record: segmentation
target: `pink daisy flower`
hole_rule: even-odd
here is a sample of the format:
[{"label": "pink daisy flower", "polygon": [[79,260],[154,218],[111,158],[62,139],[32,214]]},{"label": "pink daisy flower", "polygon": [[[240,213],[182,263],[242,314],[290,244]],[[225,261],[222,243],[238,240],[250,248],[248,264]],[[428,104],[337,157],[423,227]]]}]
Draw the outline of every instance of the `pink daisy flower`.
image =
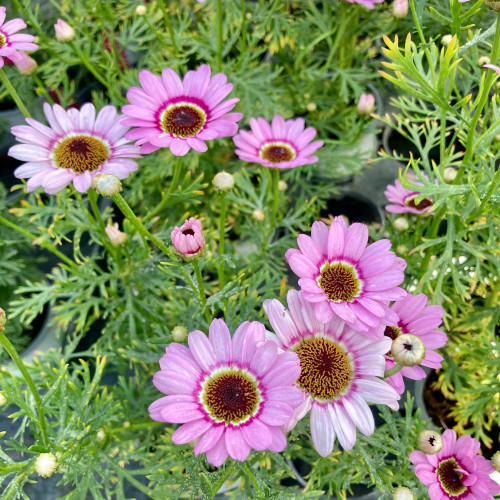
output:
[{"label": "pink daisy flower", "polygon": [[6,8],[2,6],[0,9],[0,68],[2,68],[4,64],[3,57],[8,57],[11,61],[15,62],[19,61],[21,56],[19,51],[32,51],[38,49],[38,45],[34,44],[35,37],[28,34],[14,34],[19,31],[26,28],[26,25],[24,21],[18,18],[4,23],[6,15]]},{"label": "pink daisy flower", "polygon": [[65,110],[57,104],[52,107],[45,102],[44,112],[50,128],[31,118],[25,119],[29,126],[24,125],[12,127],[11,132],[21,144],[12,146],[8,153],[12,157],[26,162],[15,170],[14,175],[18,178],[28,178],[27,189],[32,191],[41,185],[48,194],[53,194],[64,188],[72,182],[77,191],[86,192],[91,185],[92,179],[99,173],[112,174],[122,179],[137,169],[137,163],[129,158],[139,158],[139,147],[127,143],[123,137],[128,128],[122,125],[123,121],[113,106],[104,106],[97,115],[93,104],[87,103],[79,110],[73,108]]},{"label": "pink daisy flower", "polygon": [[300,250],[290,248],[285,255],[293,272],[299,276],[299,285],[303,292],[304,299],[314,304],[315,315],[321,323],[328,323],[336,314],[355,330],[374,338],[382,338],[382,332],[378,326],[395,324],[399,317],[386,305],[389,301],[399,299],[407,293],[398,287],[404,280],[405,261],[389,250],[391,243],[386,239],[378,241],[366,247],[368,239],[368,227],[360,223],[355,223],[348,227],[343,217],[336,217],[328,228],[323,222],[317,221],[312,226],[311,237],[301,233],[297,239]]},{"label": "pink daisy flower", "polygon": [[205,241],[202,230],[202,225],[200,221],[192,217],[186,221],[180,228],[176,226],[171,233],[171,241],[176,251],[183,256],[191,257],[197,254],[205,247]]},{"label": "pink daisy flower", "polygon": [[376,403],[385,404],[397,411],[399,394],[380,378],[384,373],[384,354],[391,348],[391,342],[387,337],[377,341],[369,339],[351,329],[337,316],[324,324],[317,321],[313,306],[303,298],[303,293],[291,289],[287,296],[289,311],[276,299],[264,301],[264,309],[277,336],[268,333],[268,338],[273,338],[281,349],[298,353],[302,373],[295,384],[303,391],[305,398],[303,403],[296,409],[290,422],[284,426],[285,432],[289,430],[311,410],[310,422],[312,439],[316,449],[321,456],[329,456],[332,452],[336,436],[343,448],[350,451],[356,442],[356,427],[365,435],[371,435],[374,431],[374,418],[367,403]]},{"label": "pink daisy flower", "polygon": [[366,7],[370,9],[374,9],[376,3],[377,4],[382,3],[385,1],[383,0],[346,0],[350,3],[357,3]]},{"label": "pink daisy flower", "polygon": [[240,325],[232,338],[224,320],[214,319],[210,326],[208,339],[203,332],[197,330],[190,333],[188,339],[189,348],[177,343],[170,343],[160,361],[161,370],[154,375],[153,383],[159,390],[168,395],[156,401],[149,408],[151,418],[158,421],[183,424],[172,434],[172,441],[176,444],[185,444],[197,439],[194,449],[195,456],[206,452],[207,461],[219,467],[230,455],[234,460],[243,461],[248,457],[251,449],[281,452],[286,446],[286,439],[280,427],[288,423],[296,407],[302,403],[303,397],[301,391],[293,385],[301,373],[297,353],[279,353],[275,342],[265,340],[265,326],[258,322],[246,322]]},{"label": "pink daisy flower", "polygon": [[493,480],[488,475],[495,471],[489,460],[477,454],[480,448],[480,443],[475,439],[469,436],[463,436],[458,439],[455,430],[447,429],[441,436],[443,444],[441,450],[435,454],[425,454],[420,451],[413,451],[410,455],[410,460],[415,466],[415,472],[420,481],[429,488],[428,492],[431,500],[493,500],[493,495],[500,493],[500,485]]},{"label": "pink daisy flower", "polygon": [[[425,294],[414,295],[409,294],[393,303],[391,309],[399,316],[399,320],[395,325],[385,327],[384,335],[393,341],[402,334],[412,334],[418,336],[424,343],[426,350],[421,365],[434,369],[440,368],[443,356],[433,350],[443,347],[447,341],[447,335],[443,332],[435,329],[441,324],[444,312],[442,307],[438,305],[432,305],[426,306],[428,299]],[[401,394],[405,391],[403,376],[415,380],[426,378],[426,372],[418,365],[410,367],[403,367],[401,371],[385,380]],[[394,359],[386,354],[386,371],[395,365]]]},{"label": "pink daisy flower", "polygon": [[303,119],[285,120],[281,115],[275,115],[271,125],[262,118],[250,118],[251,131],[240,130],[239,134],[232,139],[238,148],[235,152],[242,160],[260,164],[264,166],[285,169],[307,164],[312,164],[318,161],[317,156],[310,156],[323,145],[323,141],[311,142],[316,135],[316,131],[313,127],[309,127],[304,130],[305,123]]},{"label": "pink daisy flower", "polygon": [[139,128],[130,131],[126,136],[128,140],[137,140],[136,144],[141,145],[141,153],[149,153],[163,147],[168,147],[175,156],[184,156],[192,148],[200,152],[208,151],[205,141],[234,135],[238,129],[237,123],[242,117],[242,113],[229,113],[240,99],[234,98],[223,101],[232,90],[233,85],[227,83],[227,77],[222,73],[218,73],[211,77],[210,65],[202,65],[195,71],[188,71],[182,82],[176,72],[168,68],[163,70],[161,77],[144,70],[139,73],[139,80],[142,87],[131,87],[126,95],[131,105],[125,105],[121,111],[130,118],[123,123]]},{"label": "pink daisy flower", "polygon": [[[432,206],[432,198],[425,198],[416,203],[415,199],[421,194],[417,191],[411,191],[403,187],[399,179],[396,178],[395,185],[388,185],[386,190],[384,193],[390,203],[384,207],[388,212],[395,213],[411,213],[421,215],[426,214]],[[413,175],[409,174],[407,177],[413,184],[422,185]]]}]

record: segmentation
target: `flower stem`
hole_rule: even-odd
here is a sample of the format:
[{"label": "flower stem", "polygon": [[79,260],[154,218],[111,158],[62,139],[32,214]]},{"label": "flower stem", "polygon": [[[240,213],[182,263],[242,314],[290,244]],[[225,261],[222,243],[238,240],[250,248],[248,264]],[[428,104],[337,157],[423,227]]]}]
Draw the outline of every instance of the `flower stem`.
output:
[{"label": "flower stem", "polygon": [[[67,256],[63,254],[52,244],[46,241],[42,240],[39,244],[44,248],[52,253],[75,270],[78,270],[78,266],[71,260]],[[29,238],[34,241],[40,239],[28,231],[18,226],[12,222],[0,215],[0,223],[2,223],[6,226],[11,228]]]},{"label": "flower stem", "polygon": [[175,191],[178,186],[180,175],[182,168],[182,157],[177,155],[176,162],[174,168],[173,177],[169,188],[158,206],[151,212],[145,216],[144,221],[147,222],[157,215],[162,212],[167,205],[170,200],[170,195]]},{"label": "flower stem", "polygon": [[13,86],[2,68],[0,68],[0,79],[10,94],[14,101],[16,105],[20,110],[26,118],[30,118],[31,116],[29,112],[25,106],[22,100]]},{"label": "flower stem", "polygon": [[125,217],[129,220],[139,233],[139,234],[153,242],[165,255],[170,256],[169,253],[168,247],[156,237],[148,231],[140,220],[136,216],[133,211],[123,197],[119,193],[112,197],[113,200]]},{"label": "flower stem", "polygon": [[194,268],[198,285],[198,295],[201,303],[201,307],[204,311],[204,315],[206,320],[209,325],[211,321],[210,314],[205,309],[207,301],[203,283],[203,279],[198,261],[199,260],[193,260],[192,264]]},{"label": "flower stem", "polygon": [[252,483],[254,487],[257,497],[263,498],[265,496],[264,495],[253,472],[247,463],[243,462],[242,465],[243,469],[248,477]]},{"label": "flower stem", "polygon": [[44,84],[41,80],[37,73],[36,72],[31,75],[38,88],[40,88],[41,93],[43,94],[49,103],[49,104],[53,105],[54,104],[54,100],[53,99],[47,90]]},{"label": "flower stem", "polygon": [[72,41],[69,42],[69,44],[82,63],[95,78],[103,85],[108,89],[108,83],[106,80],[95,68],[88,60],[88,59],[83,53],[77,45]]},{"label": "flower stem", "polygon": [[270,170],[272,170],[273,182],[273,190],[272,194],[273,200],[272,210],[271,225],[271,232],[275,228],[278,209],[279,203],[279,188],[278,190],[279,182],[279,168],[274,168]]},{"label": "flower stem", "polygon": [[384,375],[384,379],[386,379],[402,370],[403,366],[396,363],[393,367],[386,371],[385,371]]},{"label": "flower stem", "polygon": [[222,4],[222,0],[217,0],[216,7],[216,13],[217,35],[217,69],[219,72],[222,71],[222,62],[223,40],[223,33]]},{"label": "flower stem", "polygon": [[225,285],[225,281],[224,266],[222,260],[224,253],[225,228],[226,220],[226,193],[222,191],[220,198],[221,203],[220,208],[220,213],[219,236],[219,249],[218,253],[219,261],[218,271],[219,283],[221,290]]},{"label": "flower stem", "polygon": [[39,425],[44,446],[48,446],[49,443],[47,433],[47,427],[41,399],[37,389],[31,377],[17,351],[9,340],[1,330],[0,332],[0,343],[7,352],[23,376],[34,398],[39,420]]},{"label": "flower stem", "polygon": [[171,40],[174,53],[175,57],[179,56],[178,55],[178,50],[177,45],[175,40],[175,36],[172,24],[170,18],[169,13],[168,15],[164,0],[159,0],[159,2],[160,8],[162,12],[165,25],[170,35]]}]

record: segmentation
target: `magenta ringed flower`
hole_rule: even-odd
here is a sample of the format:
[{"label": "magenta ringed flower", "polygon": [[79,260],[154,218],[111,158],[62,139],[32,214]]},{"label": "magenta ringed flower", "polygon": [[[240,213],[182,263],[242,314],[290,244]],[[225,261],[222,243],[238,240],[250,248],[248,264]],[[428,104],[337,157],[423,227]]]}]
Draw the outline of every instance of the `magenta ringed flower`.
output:
[{"label": "magenta ringed flower", "polygon": [[232,139],[238,148],[235,152],[242,160],[260,164],[264,166],[285,169],[307,164],[312,164],[318,161],[317,156],[310,156],[323,145],[322,141],[311,142],[316,135],[316,131],[313,127],[309,127],[304,130],[305,123],[303,119],[285,120],[281,115],[275,115],[271,125],[262,118],[250,118],[251,131],[240,130],[239,134]]},{"label": "magenta ringed flower", "polygon": [[493,495],[500,493],[500,485],[493,480],[489,476],[494,470],[491,462],[477,454],[480,448],[480,442],[470,436],[463,436],[458,439],[455,430],[447,429],[442,435],[442,449],[436,454],[427,455],[419,451],[413,451],[410,455],[410,460],[415,466],[415,473],[421,482],[429,488],[428,492],[431,500],[493,500]]},{"label": "magenta ringed flower", "polygon": [[7,57],[14,62],[20,61],[20,53],[17,51],[32,51],[38,49],[38,45],[34,44],[35,37],[28,34],[14,34],[18,31],[26,28],[25,22],[19,18],[13,19],[5,23],[4,22],[6,15],[6,8],[2,6],[0,9],[0,68],[2,68],[4,63],[3,57]]},{"label": "magenta ringed flower", "polygon": [[126,95],[131,104],[123,107],[122,112],[129,117],[124,123],[137,128],[129,132],[126,136],[128,140],[137,140],[136,144],[141,145],[141,153],[149,153],[163,147],[168,147],[175,156],[184,156],[192,148],[200,152],[208,151],[205,141],[234,135],[238,129],[237,123],[242,117],[242,113],[229,113],[240,99],[234,98],[223,101],[232,90],[233,85],[227,83],[227,77],[222,73],[218,73],[211,77],[210,65],[202,65],[195,71],[188,71],[182,82],[176,72],[169,68],[163,70],[161,77],[144,70],[139,73],[139,80],[142,87],[131,87]]},{"label": "magenta ringed flower", "polygon": [[396,323],[399,317],[386,304],[391,300],[397,300],[407,293],[398,287],[404,280],[405,261],[389,250],[391,244],[389,240],[380,240],[366,247],[368,239],[368,229],[365,224],[355,223],[348,227],[343,217],[336,217],[328,228],[323,222],[317,221],[312,226],[311,237],[301,233],[297,239],[300,250],[290,248],[285,255],[291,268],[298,276],[304,299],[314,304],[314,311],[319,321],[327,324],[336,314],[355,330],[373,338],[382,338],[381,324],[388,325]]},{"label": "magenta ringed flower", "polygon": [[159,362],[161,370],[154,375],[153,384],[166,395],[149,406],[151,418],[158,421],[184,424],[173,433],[172,440],[175,444],[185,444],[197,439],[194,449],[195,456],[205,452],[208,462],[219,467],[229,456],[238,461],[244,461],[252,449],[280,452],[287,446],[283,432],[279,427],[288,423],[296,407],[302,403],[302,393],[294,384],[301,372],[297,353],[279,353],[276,344],[271,341],[265,341],[265,326],[258,322],[246,322],[240,325],[232,338],[224,320],[216,319],[211,322],[208,339],[203,332],[197,330],[190,333],[188,339],[189,348],[172,342]]},{"label": "magenta ringed flower", "polygon": [[[414,295],[409,294],[393,303],[391,308],[399,317],[397,324],[385,327],[384,335],[393,340],[403,334],[412,334],[418,336],[423,342],[426,348],[425,356],[420,364],[433,369],[440,369],[443,356],[433,350],[443,347],[447,341],[447,335],[443,332],[435,329],[441,324],[444,312],[442,307],[438,305],[432,305],[426,306],[428,298],[425,294]],[[403,377],[415,380],[426,378],[426,372],[418,365],[410,367],[403,367],[401,371],[385,380],[401,394],[405,391]],[[394,360],[386,354],[386,371],[395,365]]]},{"label": "magenta ringed flower", "polygon": [[[428,213],[433,203],[431,198],[423,198],[416,204],[416,199],[421,194],[417,191],[412,191],[403,187],[399,179],[397,179],[394,185],[388,185],[384,193],[390,203],[384,207],[388,212],[395,213],[411,213],[421,215]],[[420,184],[419,180],[415,180],[415,177],[410,174],[406,177],[411,180],[415,184]]]},{"label": "magenta ringed flower", "polygon": [[311,410],[310,422],[312,439],[315,447],[320,455],[327,456],[332,452],[336,436],[344,449],[350,450],[356,442],[356,427],[365,435],[371,435],[374,431],[374,418],[367,403],[376,403],[385,404],[397,411],[399,396],[396,391],[380,378],[384,373],[384,355],[391,347],[390,339],[372,340],[346,326],[338,316],[334,316],[331,320],[324,324],[317,321],[312,304],[304,300],[302,292],[290,290],[287,295],[289,311],[276,299],[264,301],[264,308],[276,335],[268,338],[273,338],[281,348],[298,354],[302,373],[296,383],[303,392],[305,397],[303,404],[296,409],[292,419],[283,429],[289,430]]},{"label": "magenta ringed flower", "polygon": [[128,128],[122,125],[122,120],[113,106],[104,106],[97,115],[93,104],[85,103],[79,111],[72,108],[65,110],[57,104],[52,107],[45,102],[44,112],[49,124],[50,128],[31,118],[25,119],[29,126],[24,125],[12,127],[11,132],[21,144],[12,146],[8,153],[11,157],[27,162],[16,169],[14,175],[18,178],[29,178],[27,185],[28,191],[32,191],[41,185],[49,195],[56,193],[72,182],[77,191],[86,192],[91,185],[92,179],[99,173],[112,174],[122,179],[137,169],[137,163],[129,158],[139,158],[139,147],[127,143],[123,137]]}]

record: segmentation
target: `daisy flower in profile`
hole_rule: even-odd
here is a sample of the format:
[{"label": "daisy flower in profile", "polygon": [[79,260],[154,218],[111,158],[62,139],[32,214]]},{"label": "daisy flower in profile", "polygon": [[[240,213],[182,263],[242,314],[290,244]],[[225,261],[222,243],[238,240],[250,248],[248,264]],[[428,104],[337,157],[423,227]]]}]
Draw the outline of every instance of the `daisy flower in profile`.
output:
[{"label": "daisy flower in profile", "polygon": [[349,228],[343,218],[339,216],[332,221],[329,229],[323,222],[317,221],[312,226],[311,237],[301,233],[297,238],[299,249],[290,249],[284,254],[293,272],[299,276],[299,285],[303,292],[304,299],[314,304],[315,315],[321,323],[328,323],[336,314],[355,330],[373,338],[379,338],[383,336],[380,326],[394,324],[398,321],[398,315],[387,306],[388,301],[399,299],[407,293],[398,287],[404,280],[405,261],[389,250],[391,243],[388,239],[379,240],[367,247],[368,229],[366,225],[354,222]]},{"label": "daisy flower in profile", "polygon": [[[390,203],[384,207],[388,212],[395,213],[411,213],[420,215],[427,214],[433,203],[431,197],[420,199],[419,203],[415,200],[421,194],[417,191],[412,191],[403,187],[399,179],[396,180],[394,185],[388,185],[384,193]],[[421,184],[416,178],[410,174],[406,177],[411,180],[415,184]]]},{"label": "daisy flower in profile", "polygon": [[240,130],[239,134],[232,138],[237,148],[235,152],[241,160],[260,164],[264,166],[285,169],[315,163],[319,160],[316,156],[310,156],[323,145],[323,141],[312,141],[316,135],[316,130],[312,127],[305,128],[304,119],[286,120],[280,115],[275,115],[271,124],[262,118],[250,118],[251,131]]},{"label": "daisy flower in profile", "polygon": [[0,68],[2,68],[4,64],[3,57],[7,57],[14,63],[18,62],[22,57],[20,51],[32,51],[38,49],[38,45],[34,44],[35,37],[28,34],[15,34],[20,30],[25,29],[26,25],[24,21],[18,18],[9,21],[4,23],[6,15],[6,8],[2,6],[0,9]]},{"label": "daisy flower in profile", "polygon": [[[442,307],[438,305],[426,305],[429,298],[424,294],[413,295],[409,294],[399,300],[395,301],[391,308],[399,317],[398,323],[385,327],[384,335],[393,341],[401,335],[410,334],[418,336],[425,345],[425,355],[420,364],[433,369],[440,369],[443,356],[433,350],[443,347],[447,341],[447,335],[443,332],[435,329],[441,324],[444,312]],[[402,370],[385,380],[401,394],[404,392],[404,385],[403,376],[415,380],[426,378],[426,373],[419,365],[402,367]],[[386,371],[396,364],[390,355],[386,355]]]},{"label": "daisy flower in profile", "polygon": [[208,338],[203,332],[197,330],[190,333],[188,339],[189,348],[173,342],[166,347],[166,354],[160,359],[160,371],[154,375],[153,384],[166,395],[149,406],[151,418],[158,421],[183,424],[172,434],[172,441],[176,444],[185,444],[197,439],[194,449],[195,456],[205,452],[209,463],[218,467],[230,456],[236,461],[245,461],[251,449],[281,452],[286,446],[286,440],[280,426],[287,424],[292,416],[294,409],[302,403],[303,397],[301,392],[294,384],[301,372],[297,354],[292,352],[279,353],[276,343],[265,339],[266,332],[264,325],[258,322],[246,322],[240,325],[232,338],[224,320],[214,319],[210,325]]},{"label": "daisy flower in profile", "polygon": [[431,500],[493,500],[493,495],[500,493],[500,485],[488,476],[494,471],[491,462],[478,454],[480,442],[470,436],[463,436],[457,439],[457,433],[453,430],[447,428],[442,435],[442,447],[440,451],[434,454],[425,454],[420,451],[413,451],[410,455],[410,460],[415,466],[415,473],[421,482],[429,488],[428,492]]},{"label": "daisy flower in profile", "polygon": [[370,9],[374,9],[375,8],[375,4],[383,3],[385,1],[383,0],[346,0],[350,3],[356,3],[364,6]]},{"label": "daisy flower in profile", "polygon": [[292,420],[283,428],[288,431],[311,410],[310,422],[312,439],[316,449],[321,456],[327,456],[332,453],[336,436],[343,449],[350,450],[356,442],[356,427],[365,435],[371,435],[374,431],[374,418],[367,403],[385,404],[397,411],[400,396],[391,386],[379,378],[384,374],[384,355],[391,347],[390,339],[372,340],[349,328],[337,315],[326,323],[320,323],[315,317],[313,306],[303,298],[303,293],[291,289],[287,294],[288,310],[276,299],[264,301],[264,309],[276,334],[272,337],[281,349],[297,353],[300,361],[301,373],[296,384],[304,393],[304,402],[295,410]]},{"label": "daisy flower in profile", "polygon": [[211,69],[209,65],[202,65],[195,71],[188,71],[181,82],[176,72],[169,68],[163,70],[161,77],[144,70],[139,73],[139,80],[142,87],[131,87],[126,95],[131,104],[123,106],[122,112],[129,117],[124,123],[137,128],[127,133],[126,138],[130,140],[137,140],[136,144],[141,145],[141,153],[150,153],[167,146],[175,156],[184,156],[192,148],[200,152],[208,151],[205,141],[220,138],[233,136],[238,130],[237,122],[243,117],[242,113],[229,113],[240,99],[234,98],[224,101],[234,86],[227,83],[227,77],[222,72],[211,76]]},{"label": "daisy flower in profile", "polygon": [[72,182],[77,191],[86,192],[91,185],[93,178],[100,173],[112,174],[122,179],[137,169],[137,163],[129,158],[139,158],[139,147],[127,143],[123,136],[129,128],[122,125],[122,119],[113,106],[104,106],[97,115],[93,104],[87,103],[79,110],[73,108],[65,110],[57,104],[53,106],[44,103],[44,112],[50,127],[30,118],[25,119],[29,125],[13,126],[11,132],[21,144],[13,145],[7,153],[12,157],[26,162],[15,170],[14,175],[21,179],[28,178],[27,189],[32,191],[41,185],[48,194],[53,194],[64,188]]}]

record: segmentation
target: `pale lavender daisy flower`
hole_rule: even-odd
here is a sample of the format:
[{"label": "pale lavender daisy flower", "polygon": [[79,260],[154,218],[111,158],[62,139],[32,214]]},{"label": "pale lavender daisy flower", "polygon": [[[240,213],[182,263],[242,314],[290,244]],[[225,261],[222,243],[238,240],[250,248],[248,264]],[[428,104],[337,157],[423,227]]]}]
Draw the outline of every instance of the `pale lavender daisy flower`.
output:
[{"label": "pale lavender daisy flower", "polygon": [[263,165],[263,166],[284,169],[296,167],[301,165],[312,164],[318,161],[317,156],[310,156],[323,145],[323,141],[312,141],[316,135],[316,130],[312,127],[305,128],[304,119],[286,120],[280,115],[275,115],[271,124],[262,118],[250,118],[251,131],[240,130],[239,134],[232,139],[238,148],[235,152],[242,160]]},{"label": "pale lavender daisy flower", "polygon": [[301,373],[296,385],[303,391],[306,400],[295,410],[292,420],[284,426],[285,432],[289,430],[311,410],[310,422],[312,439],[316,449],[321,456],[327,456],[332,453],[336,436],[343,449],[350,450],[356,442],[356,427],[365,435],[371,435],[374,431],[374,421],[372,413],[367,403],[386,404],[394,410],[398,409],[399,394],[388,384],[379,378],[383,376],[385,363],[384,355],[391,347],[391,339],[373,340],[351,329],[337,315],[324,324],[315,318],[313,305],[304,299],[302,291],[290,290],[287,295],[288,310],[276,299],[264,301],[264,309],[277,336],[268,333],[268,338],[273,339],[281,349],[297,353],[300,361]]},{"label": "pale lavender daisy flower", "polygon": [[112,174],[122,179],[137,169],[137,163],[130,158],[140,158],[138,147],[129,143],[123,136],[129,128],[122,124],[122,119],[113,106],[104,106],[96,116],[95,107],[91,103],[84,104],[80,110],[71,108],[67,110],[58,105],[51,106],[45,102],[44,112],[50,127],[30,118],[25,119],[29,125],[13,126],[11,132],[21,144],[13,145],[7,153],[12,157],[26,162],[15,170],[14,175],[18,178],[28,178],[27,189],[32,191],[41,185],[48,194],[54,194],[72,183],[77,191],[86,192],[91,185],[93,178],[100,173]]}]

